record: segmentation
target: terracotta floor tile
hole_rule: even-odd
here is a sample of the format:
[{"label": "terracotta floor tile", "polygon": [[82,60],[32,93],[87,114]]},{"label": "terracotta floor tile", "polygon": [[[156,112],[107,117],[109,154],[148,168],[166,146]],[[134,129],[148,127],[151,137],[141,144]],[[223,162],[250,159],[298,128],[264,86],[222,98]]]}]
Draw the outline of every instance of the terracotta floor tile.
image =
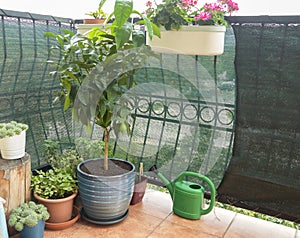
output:
[{"label": "terracotta floor tile", "polygon": [[228,230],[223,238],[295,238],[296,230],[288,227],[270,222],[241,214],[237,214]]},{"label": "terracotta floor tile", "polygon": [[121,222],[113,225],[103,226],[91,223],[86,221],[81,218],[71,227],[65,230],[57,231],[45,230],[44,238],[129,238],[198,238],[221,238],[225,232],[224,238],[300,238],[300,231],[296,235],[296,230],[291,228],[239,214],[220,208],[216,208],[210,213],[201,217],[200,219],[195,221],[179,217],[172,212],[172,201],[169,194],[147,189],[145,196],[142,202],[130,207],[128,217]]},{"label": "terracotta floor tile", "polygon": [[132,206],[130,206],[131,210],[137,210],[144,213],[161,218],[166,218],[172,211],[172,200],[170,195],[166,193],[160,192],[150,189],[147,188],[143,199],[142,202]]},{"label": "terracotta floor tile", "polygon": [[155,229],[151,235],[146,238],[150,238],[198,238],[216,238],[216,236],[201,232],[199,230],[195,230],[191,228],[184,226],[179,225],[175,223],[167,221],[165,221],[156,229]]},{"label": "terracotta floor tile", "polygon": [[74,238],[81,237],[88,238],[93,237],[97,238],[104,237],[112,238],[116,237],[120,238],[124,237],[139,238],[143,238],[148,236],[163,220],[154,216],[139,212],[137,208],[133,211],[131,211],[131,206],[128,217],[121,222],[116,224],[110,225],[99,225],[91,223],[81,219],[73,226],[67,229],[59,231],[53,231],[45,230],[45,238]]},{"label": "terracotta floor tile", "polygon": [[167,220],[174,223],[191,228],[191,229],[196,230],[200,232],[205,232],[205,233],[221,237],[225,232],[227,230],[235,215],[235,213],[230,211],[225,210],[217,207],[215,207],[213,211],[206,215],[201,216],[199,220],[191,220],[180,217],[174,214],[168,217]]}]

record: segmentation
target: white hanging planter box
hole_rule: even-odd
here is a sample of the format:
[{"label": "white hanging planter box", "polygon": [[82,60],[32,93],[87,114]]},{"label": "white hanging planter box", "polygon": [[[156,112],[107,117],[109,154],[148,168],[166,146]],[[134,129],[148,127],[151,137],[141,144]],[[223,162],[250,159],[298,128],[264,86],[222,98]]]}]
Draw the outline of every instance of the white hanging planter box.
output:
[{"label": "white hanging planter box", "polygon": [[24,157],[25,153],[26,137],[26,129],[19,134],[20,135],[16,135],[9,137],[7,136],[1,139],[0,138],[0,143],[1,157],[4,159],[12,160],[13,159],[18,159]]},{"label": "white hanging planter box", "polygon": [[164,53],[178,54],[199,55],[206,55],[210,56],[223,54],[224,50],[224,43],[226,28],[225,26],[214,26],[182,26],[180,30],[176,31],[175,30],[167,31],[161,28],[161,38],[154,36],[152,40],[147,39],[147,44],[150,45],[155,52]]}]

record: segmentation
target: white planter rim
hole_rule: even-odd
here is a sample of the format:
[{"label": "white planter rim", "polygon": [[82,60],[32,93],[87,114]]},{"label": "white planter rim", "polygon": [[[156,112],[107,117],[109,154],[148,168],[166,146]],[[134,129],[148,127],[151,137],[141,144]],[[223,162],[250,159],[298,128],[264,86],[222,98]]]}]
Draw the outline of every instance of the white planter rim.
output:
[{"label": "white planter rim", "polygon": [[[194,25],[190,26],[180,26],[182,27],[178,30],[181,31],[198,32],[200,31],[205,32],[225,32],[226,30],[226,26],[208,25]],[[168,31],[163,27],[162,28],[161,26],[160,31]],[[177,30],[173,30],[171,31],[175,31]]]}]

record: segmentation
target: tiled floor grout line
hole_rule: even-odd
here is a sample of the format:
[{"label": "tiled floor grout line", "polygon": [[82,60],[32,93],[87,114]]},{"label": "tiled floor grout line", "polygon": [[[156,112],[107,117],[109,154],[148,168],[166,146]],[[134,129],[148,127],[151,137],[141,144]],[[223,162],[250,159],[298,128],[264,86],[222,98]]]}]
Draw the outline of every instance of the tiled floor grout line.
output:
[{"label": "tiled floor grout line", "polygon": [[233,223],[236,217],[237,217],[237,213],[235,213],[235,215],[229,224],[224,232],[224,235],[223,233],[222,238],[224,238],[229,229]]},{"label": "tiled floor grout line", "polygon": [[153,234],[156,229],[167,220],[168,217],[174,213],[172,212],[171,212],[163,219],[162,220],[156,227],[155,225],[154,229],[146,236],[146,238]]}]

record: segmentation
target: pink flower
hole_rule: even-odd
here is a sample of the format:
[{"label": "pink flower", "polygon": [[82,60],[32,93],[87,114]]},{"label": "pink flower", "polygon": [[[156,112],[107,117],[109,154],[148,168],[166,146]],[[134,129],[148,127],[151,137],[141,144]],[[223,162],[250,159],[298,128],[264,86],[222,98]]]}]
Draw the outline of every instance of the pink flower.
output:
[{"label": "pink flower", "polygon": [[219,11],[224,11],[223,5],[219,3],[206,3],[204,6],[204,11],[210,12]]},{"label": "pink flower", "polygon": [[227,11],[231,13],[231,12],[236,11],[240,10],[239,9],[238,4],[232,1],[233,0],[228,0],[227,3],[227,9],[228,7]]},{"label": "pink flower", "polygon": [[197,4],[197,0],[182,0],[181,3],[182,1],[182,5],[186,6],[184,7],[188,7],[195,6]]},{"label": "pink flower", "polygon": [[151,1],[147,1],[146,4],[147,7],[152,7],[152,2]]},{"label": "pink flower", "polygon": [[206,20],[204,21],[211,19],[211,13],[207,12],[200,12],[199,14],[195,16],[195,20],[197,21],[202,20]]}]

